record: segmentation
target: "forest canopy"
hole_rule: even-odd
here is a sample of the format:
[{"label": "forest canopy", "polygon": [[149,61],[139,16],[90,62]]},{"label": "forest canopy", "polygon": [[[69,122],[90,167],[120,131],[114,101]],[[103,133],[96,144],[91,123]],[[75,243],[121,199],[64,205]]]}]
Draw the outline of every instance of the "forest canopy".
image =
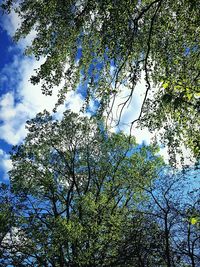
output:
[{"label": "forest canopy", "polygon": [[[200,266],[200,228],[199,167],[198,162],[200,153],[199,142],[199,109],[200,103],[199,78],[199,38],[200,34],[199,19],[200,0],[95,0],[2,0],[1,11],[5,13],[16,12],[20,18],[21,24],[15,34],[15,41],[25,38],[34,30],[35,34],[30,46],[26,48],[25,54],[43,62],[30,79],[33,84],[41,84],[41,89],[44,94],[51,95],[53,90],[60,88],[54,112],[42,111],[26,123],[27,135],[23,142],[14,147],[11,153],[12,168],[9,172],[9,183],[0,182],[0,266],[27,267],[192,267]],[[143,80],[146,86],[138,117],[130,122],[130,136],[120,131],[111,131],[108,124],[112,119],[112,112],[116,99],[122,99],[118,107],[120,111],[115,123],[119,125],[124,110],[131,102],[137,86]],[[85,99],[84,112],[77,114],[66,109],[62,116],[57,116],[56,109],[65,102],[68,91],[79,92]],[[133,130],[135,126],[148,129],[157,136],[158,141],[148,145],[136,143]],[[176,166],[177,153],[183,154],[185,148],[190,149],[197,165],[177,170],[172,166]],[[159,154],[160,141],[168,147],[171,166],[167,165]],[[126,98],[120,98],[122,91],[128,92]],[[94,104],[94,111],[89,110],[91,100]]]},{"label": "forest canopy", "polygon": [[138,146],[133,138],[128,142],[129,137],[121,133],[110,133],[95,119],[80,117],[76,114],[66,111],[62,121],[56,121],[46,112],[41,113],[27,124],[29,131],[24,143],[14,148],[12,156],[13,168],[10,172],[10,191],[7,185],[1,184],[0,211],[0,266],[32,266],[58,267],[125,266],[135,267],[144,266],[155,267],[190,266],[197,267],[200,262],[199,246],[200,238],[199,198],[197,192],[189,190],[187,179],[189,174],[174,174],[166,169],[162,159],[157,155],[157,148],[152,146]]},{"label": "forest canopy", "polygon": [[33,55],[38,59],[45,56],[45,61],[31,79],[34,84],[42,82],[42,89],[45,94],[51,94],[54,86],[58,86],[64,80],[64,86],[60,90],[58,103],[62,103],[65,99],[65,94],[70,90],[76,90],[78,85],[82,85],[87,105],[92,98],[96,100],[97,112],[100,116],[105,115],[104,111],[119,94],[123,84],[128,91],[127,99],[122,101],[120,108],[127,106],[131,99],[136,85],[141,79],[143,72],[145,77],[146,91],[140,113],[138,118],[130,123],[130,127],[135,123],[143,127],[148,127],[151,132],[160,132],[160,139],[168,146],[173,162],[176,152],[182,150],[183,145],[190,148],[195,157],[199,159],[199,99],[200,95],[199,88],[199,38],[200,34],[199,19],[200,0],[145,0],[141,1],[135,0],[78,1],[72,0],[42,0],[34,1],[26,0],[22,1],[4,0],[2,6],[3,10],[9,12],[14,9],[20,16],[22,23],[15,35],[16,40],[26,37],[33,29],[37,33],[31,45],[26,50],[26,55]]}]

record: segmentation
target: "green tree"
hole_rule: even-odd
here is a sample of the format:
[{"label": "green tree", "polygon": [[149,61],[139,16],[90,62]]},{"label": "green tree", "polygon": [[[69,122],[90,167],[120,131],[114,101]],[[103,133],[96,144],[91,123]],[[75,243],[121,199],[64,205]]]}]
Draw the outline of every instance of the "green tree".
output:
[{"label": "green tree", "polygon": [[13,250],[13,253],[17,251],[15,249],[16,244],[16,240],[15,236],[16,232],[17,229],[15,228],[16,224],[16,220],[17,210],[19,210],[22,206],[18,201],[17,203],[17,199],[12,193],[11,195],[10,189],[8,184],[1,183],[0,186],[0,266],[5,267],[9,265],[9,251]]},{"label": "green tree", "polygon": [[43,82],[43,92],[50,95],[54,85],[59,85],[63,78],[66,84],[60,91],[58,103],[65,99],[65,93],[72,89],[75,90],[80,81],[86,87],[86,103],[93,97],[100,102],[100,111],[104,110],[108,105],[112,97],[114,98],[121,89],[121,85],[127,87],[130,92],[125,102],[121,104],[122,109],[131,99],[136,83],[140,80],[143,72],[145,73],[146,91],[140,114],[137,120],[141,126],[148,126],[151,131],[161,130],[161,138],[170,148],[172,156],[183,143],[192,150],[195,156],[199,158],[199,135],[198,131],[199,119],[199,35],[199,16],[200,0],[141,0],[108,0],[104,1],[50,0],[47,5],[46,0],[35,1],[27,0],[20,1],[16,7],[15,0],[4,0],[2,5],[3,9],[9,11],[15,8],[22,20],[21,26],[16,33],[16,40],[25,37],[33,28],[37,32],[31,46],[27,48],[26,53],[35,55],[37,59],[45,56],[45,63],[41,66],[36,75],[31,78],[33,83]]},{"label": "green tree", "polygon": [[10,204],[10,202],[8,192],[9,192],[8,187],[6,184],[1,183],[0,186],[0,247],[4,238],[8,232],[11,224],[10,223],[12,219],[12,215],[11,217],[12,212],[11,210],[12,208]]},{"label": "green tree", "polygon": [[[143,191],[141,187],[148,186],[157,176],[160,168],[163,164],[162,159],[155,155],[157,149],[152,146],[138,148],[133,138],[128,141],[129,137],[121,133],[116,134],[107,132],[101,123],[91,118],[81,117],[67,111],[61,121],[56,121],[46,112],[40,114],[28,123],[29,132],[23,144],[15,148],[12,155],[13,168],[10,172],[11,188],[21,205],[16,214],[15,225],[15,242],[10,244],[7,255],[11,265],[20,266],[124,266],[125,261],[120,260],[120,248],[125,236],[125,232],[133,231],[135,217],[135,210],[138,204],[143,198]],[[136,261],[129,266],[138,266]],[[135,259],[139,256],[135,253]]]},{"label": "green tree", "polygon": [[12,154],[13,168],[10,172],[11,192],[7,186],[2,185],[0,193],[0,222],[1,232],[0,265],[4,267],[11,266],[43,266],[47,267],[60,266],[93,267],[97,266],[132,267],[181,267],[190,266],[197,267],[200,261],[199,202],[199,189],[191,190],[189,186],[192,176],[197,175],[199,170],[172,174],[172,170],[165,167],[161,158],[156,156],[157,150],[154,146],[137,146],[134,139],[120,133],[111,133],[106,130],[103,123],[98,121],[94,118],[80,117],[76,114],[66,111],[61,121],[56,121],[46,112],[41,113],[27,124],[29,132],[23,144],[15,147]]}]

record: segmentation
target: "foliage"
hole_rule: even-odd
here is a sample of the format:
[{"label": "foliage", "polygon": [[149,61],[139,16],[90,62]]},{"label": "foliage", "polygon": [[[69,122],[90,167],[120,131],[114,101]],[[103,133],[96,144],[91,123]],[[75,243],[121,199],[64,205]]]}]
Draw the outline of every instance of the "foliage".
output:
[{"label": "foliage", "polygon": [[8,184],[1,183],[0,186],[0,266],[4,267],[9,265],[7,260],[8,260],[9,255],[8,250],[12,249],[13,253],[14,251],[14,247],[16,244],[16,240],[15,236],[16,232],[16,217],[18,213],[18,210],[21,209],[22,205],[18,202],[16,197],[11,193]]},{"label": "foliage", "polygon": [[157,176],[160,168],[163,164],[162,159],[155,155],[157,148],[152,146],[137,148],[134,138],[128,137],[121,133],[116,134],[107,132],[104,128],[103,123],[99,122],[92,118],[81,117],[66,110],[62,121],[56,121],[46,112],[38,114],[36,118],[28,122],[29,132],[24,143],[14,149],[12,156],[13,168],[10,172],[11,188],[21,205],[16,215],[15,223],[16,241],[8,247],[9,257],[7,253],[11,265],[22,266],[56,266],[117,266],[119,251],[121,242],[124,238],[124,234],[127,225],[131,226],[136,206],[143,198],[141,186],[149,185]]},{"label": "foliage", "polygon": [[10,172],[11,190],[2,185],[1,198],[1,218],[6,218],[1,225],[1,255],[0,266],[8,266],[83,267],[113,266],[118,267],[141,267],[145,266],[154,267],[182,267],[189,266],[196,267],[200,264],[199,190],[189,190],[189,178],[198,174],[198,168],[195,172],[173,173],[171,169],[167,169],[160,157],[156,156],[157,148],[152,146],[138,146],[133,139],[121,133],[111,133],[106,130],[103,123],[94,118],[80,117],[76,114],[66,111],[61,121],[57,121],[46,112],[40,113],[27,124],[29,132],[23,144],[15,147],[12,154],[13,168]]},{"label": "foliage", "polygon": [[6,185],[2,184],[0,186],[0,246],[2,242],[2,241],[7,233],[9,229],[10,220],[12,220],[11,214],[11,210],[10,203],[8,195],[8,188]]},{"label": "foliage", "polygon": [[[129,95],[121,107],[125,106],[131,98],[136,84],[141,78],[141,74],[145,72],[146,93],[139,117],[137,122],[149,127],[151,131],[165,129],[165,134],[160,136],[171,147],[170,151],[173,151],[183,143],[192,150],[195,156],[199,158],[199,135],[198,131],[199,119],[199,32],[199,11],[200,4],[199,0],[146,0],[140,1],[114,0],[98,1],[52,0],[47,2],[43,0],[36,1],[24,0],[19,2],[16,10],[23,21],[15,36],[16,40],[25,37],[32,29],[36,29],[36,35],[30,47],[25,51],[28,55],[33,54],[38,59],[45,56],[45,62],[32,79],[33,83],[43,82],[43,90],[45,94],[50,94],[54,86],[60,84],[64,78],[65,84],[59,95],[59,102],[64,101],[65,93],[70,90],[75,90],[80,81],[86,90],[86,103],[92,98],[97,98],[102,112],[109,103],[111,98],[119,93],[122,85],[128,88]],[[15,0],[3,0],[2,9],[9,11],[15,8]]]}]

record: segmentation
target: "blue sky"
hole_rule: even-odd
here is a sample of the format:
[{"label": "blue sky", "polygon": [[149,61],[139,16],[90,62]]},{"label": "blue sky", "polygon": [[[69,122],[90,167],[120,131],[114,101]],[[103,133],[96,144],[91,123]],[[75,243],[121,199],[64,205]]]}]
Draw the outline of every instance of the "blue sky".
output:
[{"label": "blue sky", "polygon": [[[22,40],[17,44],[13,43],[11,38],[20,23],[20,21],[16,14],[12,12],[9,16],[4,16],[0,18],[0,180],[8,180],[7,172],[11,167],[11,162],[9,159],[9,152],[13,145],[17,145],[21,143],[27,134],[25,127],[26,120],[33,118],[37,113],[46,109],[51,112],[57,100],[57,93],[59,88],[54,88],[52,96],[43,96],[40,89],[41,88],[40,84],[33,86],[29,80],[35,69],[39,67],[43,60],[37,61],[32,57],[27,57],[23,56],[23,52],[26,45],[30,44],[32,39],[35,35],[35,32],[31,32],[27,38]],[[123,111],[121,129],[128,133],[129,133],[129,123],[139,115],[141,105],[145,89],[144,78],[136,87],[131,103]],[[84,100],[79,90],[76,92],[69,92],[67,96],[66,103],[58,108],[57,116],[60,117],[66,106],[75,112],[79,112],[84,102]],[[113,118],[116,119],[120,113],[119,104],[127,98],[129,91],[124,86],[116,99],[113,109]],[[133,135],[134,134],[138,143],[142,143],[144,141],[148,144],[153,136],[146,130],[134,129]],[[165,148],[161,152],[167,160],[167,153]],[[95,104],[91,102],[91,110]],[[115,130],[114,124],[112,129]]]},{"label": "blue sky", "polygon": [[[9,51],[9,47],[13,45],[12,41],[10,37],[2,26],[2,24],[0,24],[0,74],[0,97],[5,94],[8,90],[7,83],[6,85],[5,77],[2,73],[2,71],[6,65],[10,62],[12,62],[13,55],[12,51]],[[1,134],[0,136],[0,180],[5,177],[5,171],[9,168],[10,164],[9,157],[7,154],[11,147],[8,143],[1,139]],[[0,121],[0,125],[2,125],[3,121],[1,117]]]}]

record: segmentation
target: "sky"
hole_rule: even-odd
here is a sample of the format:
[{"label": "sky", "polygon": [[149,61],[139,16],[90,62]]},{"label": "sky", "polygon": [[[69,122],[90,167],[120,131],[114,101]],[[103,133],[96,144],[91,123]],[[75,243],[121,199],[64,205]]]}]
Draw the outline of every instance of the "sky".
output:
[{"label": "sky", "polygon": [[[19,145],[26,136],[27,132],[25,128],[26,121],[34,117],[37,113],[42,111],[45,109],[51,113],[57,100],[57,95],[59,88],[54,88],[52,96],[44,96],[41,91],[41,85],[32,85],[29,80],[35,69],[39,67],[43,60],[37,61],[32,57],[28,57],[23,55],[24,50],[27,45],[31,43],[32,38],[35,36],[35,32],[31,32],[27,38],[19,41],[17,44],[12,41],[12,37],[15,31],[20,24],[20,20],[14,12],[9,15],[1,16],[0,21],[0,181],[8,181],[8,177],[7,172],[11,169],[12,165],[9,156],[9,151],[11,151],[13,145]],[[129,133],[129,123],[138,117],[145,90],[145,84],[143,78],[135,89],[132,100],[128,106],[124,110],[121,121],[120,129],[128,133]],[[79,90],[78,92],[68,93],[65,104],[58,108],[57,117],[61,116],[66,107],[75,112],[79,112],[84,102],[84,99]],[[138,143],[144,142],[149,145],[152,136],[147,129],[133,129],[133,133],[135,136]],[[113,117],[117,118],[119,114],[119,105],[122,101],[128,95],[128,91],[124,87],[122,91],[117,98],[113,107]],[[162,148],[161,153],[167,162],[167,148]],[[91,103],[91,110],[93,107],[93,103]]]}]

